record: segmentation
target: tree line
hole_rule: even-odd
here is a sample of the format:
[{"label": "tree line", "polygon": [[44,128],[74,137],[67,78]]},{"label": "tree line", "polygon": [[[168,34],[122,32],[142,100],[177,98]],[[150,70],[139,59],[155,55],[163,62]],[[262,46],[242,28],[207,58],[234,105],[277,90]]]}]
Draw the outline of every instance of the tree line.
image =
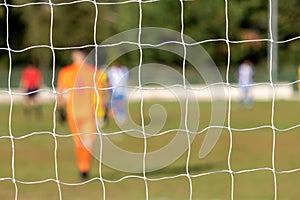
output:
[{"label": "tree line", "polygon": [[[171,0],[163,0],[155,2],[145,2],[141,4],[141,11],[138,2],[109,4],[105,3],[118,1],[104,0],[96,6],[93,2],[83,1],[52,0],[52,6],[48,5],[48,1],[36,0],[1,0],[0,5],[0,68],[7,68],[9,58],[8,51],[4,49],[9,47],[13,50],[11,56],[13,65],[17,67],[23,65],[30,60],[34,60],[44,70],[52,68],[55,55],[55,64],[60,67],[70,62],[70,50],[64,49],[68,47],[90,45],[95,43],[99,44],[107,38],[118,33],[138,27],[141,14],[142,18],[141,27],[159,27],[168,28],[180,32],[184,27],[184,33],[197,41],[203,41],[213,39],[226,39],[227,35],[230,41],[236,41],[258,39],[264,39],[269,37],[269,0],[253,0],[249,1],[235,0],[229,0],[225,6],[225,0],[201,1],[184,1],[183,6],[183,15],[181,1]],[[282,41],[291,39],[300,35],[299,22],[300,11],[298,7],[299,0],[292,0],[286,1],[278,0],[278,40]],[[236,66],[244,59],[250,59],[258,66],[266,66],[269,41],[246,43],[230,42],[230,62],[232,66]],[[291,66],[297,67],[300,63],[299,57],[300,49],[299,40],[279,44],[279,71]],[[216,42],[205,42],[202,46],[210,55],[220,69],[227,66],[228,49],[225,40]],[[174,66],[181,65],[182,61],[174,55],[160,52],[147,51],[145,60],[159,61]],[[122,58],[126,65],[130,67],[137,63],[138,52],[134,52]],[[45,46],[51,45],[58,48],[53,51]],[[182,19],[185,24],[182,28]],[[35,3],[24,6],[27,3]],[[224,6],[228,8],[227,13]]]}]

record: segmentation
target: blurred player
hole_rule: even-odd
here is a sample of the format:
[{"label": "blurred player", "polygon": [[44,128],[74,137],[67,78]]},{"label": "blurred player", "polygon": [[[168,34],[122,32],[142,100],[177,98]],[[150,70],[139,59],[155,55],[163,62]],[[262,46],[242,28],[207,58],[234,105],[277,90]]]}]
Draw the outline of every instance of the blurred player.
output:
[{"label": "blurred player", "polygon": [[22,72],[20,83],[20,86],[23,91],[27,93],[26,97],[25,98],[25,114],[27,115],[31,110],[33,108],[36,110],[37,116],[41,116],[41,109],[40,104],[38,100],[38,90],[39,90],[43,80],[42,74],[40,70],[34,64],[30,63]]},{"label": "blurred player", "polygon": [[110,90],[111,104],[110,104],[113,115],[119,123],[124,123],[126,119],[126,107],[125,103],[127,91],[129,72],[127,67],[119,64],[120,63],[116,63],[116,64],[109,68],[108,71],[108,76],[109,84],[112,89]]},{"label": "blurred player", "polygon": [[109,110],[107,103],[109,100],[109,96],[110,96],[107,90],[102,88],[108,88],[108,81],[107,74],[104,67],[97,70],[97,87],[98,89],[95,95],[94,96],[94,100],[95,108],[97,108],[97,115],[98,127],[101,128],[107,123],[108,119],[108,108]]},{"label": "blurred player", "polygon": [[[63,110],[66,104],[66,117],[72,134],[74,134],[73,138],[75,143],[75,153],[76,157],[82,180],[86,180],[91,166],[91,160],[92,156],[91,153],[96,136],[95,134],[90,134],[97,132],[95,117],[95,106],[94,101],[96,93],[93,87],[94,85],[94,76],[95,68],[85,63],[86,54],[83,51],[77,50],[72,51],[72,64],[66,66],[61,69],[58,75],[58,83],[57,81],[58,91],[61,93],[58,97],[58,107],[59,113],[64,113]],[[102,108],[102,104],[98,104],[98,110]],[[64,120],[64,114],[58,119]],[[74,91],[70,88],[80,88]],[[81,88],[86,86],[90,88]],[[100,94],[98,99],[101,99]]]},{"label": "blurred player", "polygon": [[239,66],[237,73],[238,77],[238,83],[242,93],[242,100],[241,100],[244,106],[245,105],[247,107],[251,107],[253,104],[253,100],[249,93],[252,82],[253,84],[253,79],[254,73],[252,61],[246,60]]}]

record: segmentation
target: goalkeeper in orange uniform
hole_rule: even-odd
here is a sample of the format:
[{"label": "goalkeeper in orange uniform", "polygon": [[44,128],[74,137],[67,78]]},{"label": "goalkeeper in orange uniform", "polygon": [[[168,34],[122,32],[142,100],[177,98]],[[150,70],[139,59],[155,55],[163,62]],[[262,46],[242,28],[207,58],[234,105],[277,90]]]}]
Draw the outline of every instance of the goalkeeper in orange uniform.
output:
[{"label": "goalkeeper in orange uniform", "polygon": [[[94,78],[95,68],[85,63],[86,54],[83,51],[77,50],[72,51],[72,59],[73,63],[62,68],[59,73],[58,76],[57,86],[60,93],[58,96],[58,102],[59,120],[63,121],[67,120],[72,134],[74,134],[73,138],[75,145],[75,154],[82,179],[85,180],[88,178],[88,173],[91,167],[92,155],[91,153],[96,136],[97,129],[95,116],[100,117],[99,114],[103,115],[104,107],[105,103],[104,92],[100,93],[94,89]],[[100,81],[97,81],[97,87],[106,87],[106,79],[104,73],[101,73]],[[65,106],[66,108],[66,116],[64,110]],[[95,108],[99,109],[96,112]],[[77,88],[75,90],[71,88]],[[97,107],[95,103],[98,103]]]}]

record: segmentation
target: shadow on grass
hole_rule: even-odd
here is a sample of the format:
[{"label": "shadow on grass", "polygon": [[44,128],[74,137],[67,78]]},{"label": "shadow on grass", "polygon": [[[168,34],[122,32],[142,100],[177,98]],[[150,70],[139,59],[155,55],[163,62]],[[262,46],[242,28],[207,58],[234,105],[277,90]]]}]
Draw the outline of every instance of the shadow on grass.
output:
[{"label": "shadow on grass", "polygon": [[[171,175],[186,174],[186,166],[184,165],[182,166],[178,166],[168,167],[155,171],[146,173],[147,176],[152,176],[167,175]],[[190,174],[197,173],[201,172],[206,171],[215,167],[214,165],[210,163],[205,163],[207,164],[199,164],[189,165],[188,168]]]},{"label": "shadow on grass", "polygon": [[[173,176],[181,174],[186,174],[186,166],[184,165],[180,165],[182,166],[172,166],[168,167],[158,170],[151,172],[147,172],[146,175],[148,177],[158,177]],[[199,164],[189,165],[188,169],[190,174],[199,174],[199,173],[207,171],[216,167],[216,165],[211,163],[207,163],[205,164]],[[117,180],[122,178],[128,175],[132,175],[139,176],[143,177],[143,173],[125,174],[127,173],[121,172],[110,172],[108,173],[104,173],[103,176],[105,179],[112,180]]]}]

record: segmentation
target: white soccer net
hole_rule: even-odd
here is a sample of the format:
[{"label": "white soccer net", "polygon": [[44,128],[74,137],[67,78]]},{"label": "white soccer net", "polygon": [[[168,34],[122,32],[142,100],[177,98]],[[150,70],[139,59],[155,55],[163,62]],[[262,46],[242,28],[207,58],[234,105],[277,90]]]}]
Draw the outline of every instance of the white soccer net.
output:
[{"label": "white soccer net", "polygon": [[[0,51],[6,52],[8,60],[8,70],[7,89],[0,89],[0,98],[3,102],[0,126],[8,128],[0,128],[0,199],[156,199],[239,199],[248,198],[275,199],[288,195],[287,188],[291,187],[292,193],[298,194],[292,186],[296,184],[300,166],[293,158],[298,158],[292,150],[284,149],[281,135],[298,129],[300,124],[288,122],[280,127],[276,125],[276,117],[285,113],[276,102],[291,95],[290,87],[296,85],[298,81],[280,84],[273,79],[277,56],[274,52],[276,45],[299,41],[300,36],[278,42],[273,21],[276,16],[272,8],[274,1],[265,1],[269,5],[268,16],[268,38],[248,38],[240,40],[230,39],[230,0],[222,1],[223,11],[224,38],[209,38],[197,41],[186,35],[185,5],[195,3],[191,1],[178,0],[178,10],[165,10],[178,13],[178,30],[163,29],[162,27],[145,28],[143,15],[144,5],[156,7],[162,3],[157,0],[102,1],[93,0],[63,1],[32,1],[22,2],[3,0],[0,5],[5,17],[6,37],[5,47],[0,47]],[[129,116],[133,119],[125,124],[117,123],[110,129],[98,129],[98,143],[90,177],[83,182],[78,179],[78,172],[75,159],[68,157],[73,156],[73,148],[72,134],[69,134],[67,125],[59,124],[57,120],[57,93],[56,82],[59,69],[57,57],[62,52],[78,48],[101,49],[118,49],[108,58],[107,65],[130,52],[135,52],[135,60],[131,72],[133,80],[128,87],[130,91],[128,109],[137,116]],[[12,83],[14,67],[14,55],[41,48],[51,54],[50,87],[38,90],[43,100],[47,102],[43,118],[34,121],[28,117],[18,116],[19,100],[28,94],[15,89]],[[234,73],[231,61],[233,45],[266,43],[270,52],[268,68],[270,76],[263,82],[248,85],[255,87],[254,99],[265,100],[252,110],[242,109],[237,105],[238,87],[230,80]],[[36,34],[31,37],[31,45],[22,49],[15,49],[11,46],[10,11],[43,5],[50,21],[48,44],[40,41]],[[57,10],[64,7],[81,4],[94,10],[93,28],[84,37],[92,38],[91,43],[80,45],[66,42],[66,46],[56,46],[58,34],[76,34],[76,25],[74,21],[74,29],[67,33],[61,33],[57,30],[53,31]],[[114,6],[132,6],[137,12],[132,20],[137,22],[135,27],[124,28],[124,32],[106,36],[108,39],[98,43],[98,34],[101,34],[101,22],[106,20],[119,26],[124,25],[115,22],[115,16]],[[227,52],[226,69],[222,75],[200,45],[221,43]],[[174,54],[181,58],[181,70],[175,70],[156,60],[146,64],[148,49],[163,51]],[[187,69],[190,65],[194,67],[192,74],[198,74],[201,79],[201,85],[190,84]],[[286,167],[277,161],[277,156],[281,162],[296,162]],[[111,12],[105,12],[101,8],[111,6]],[[258,115],[262,115],[263,121],[254,122]],[[47,120],[47,131],[40,120]],[[291,136],[293,143],[297,147],[296,136]],[[19,128],[17,120],[25,121]],[[277,146],[283,148],[286,154],[277,154],[282,151]],[[85,90],[81,87],[68,89]],[[290,160],[281,155],[292,156]],[[239,149],[246,154],[238,154]],[[150,118],[147,113],[150,106]],[[205,23],[211,23],[207,18]],[[111,88],[101,88],[107,90]]]}]

